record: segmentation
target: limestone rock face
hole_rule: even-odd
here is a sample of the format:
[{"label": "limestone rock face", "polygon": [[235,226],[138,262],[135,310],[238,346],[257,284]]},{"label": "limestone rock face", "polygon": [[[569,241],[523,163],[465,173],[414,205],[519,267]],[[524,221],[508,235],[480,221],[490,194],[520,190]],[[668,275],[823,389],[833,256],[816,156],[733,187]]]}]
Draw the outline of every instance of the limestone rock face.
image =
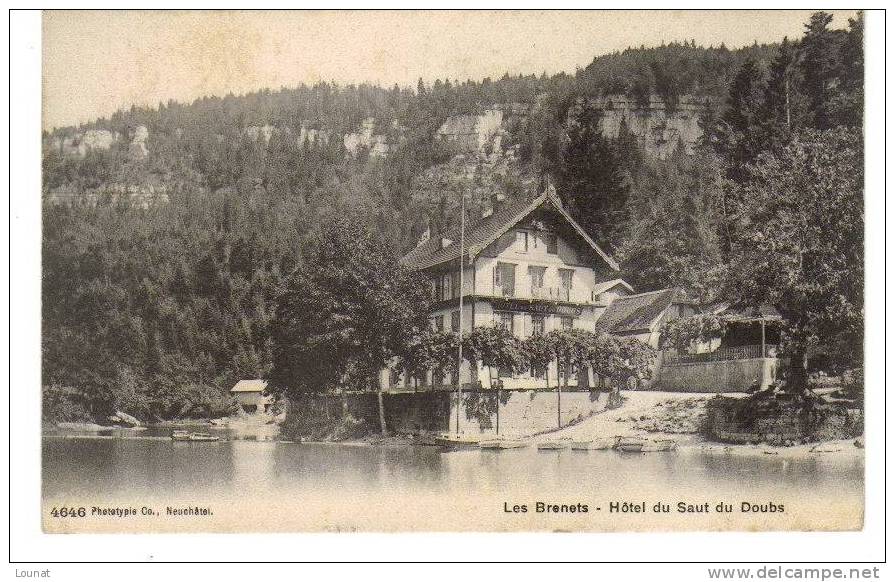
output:
[{"label": "limestone rock face", "polygon": [[377,126],[377,120],[371,117],[363,120],[356,131],[343,135],[343,143],[345,150],[345,158],[350,159],[356,159],[363,150],[367,151],[370,158],[385,158],[402,139],[403,129],[398,125],[397,120],[393,120],[388,135],[383,133],[375,133]]},{"label": "limestone rock face", "polygon": [[149,136],[149,131],[145,126],[141,125],[134,130],[133,137],[129,147],[129,153],[132,158],[141,159],[148,155],[148,150],[146,146],[146,141]]},{"label": "limestone rock face", "polygon": [[325,146],[329,144],[330,135],[328,131],[322,129],[310,127],[307,123],[303,123],[300,128],[297,139],[297,145],[302,146],[306,143],[310,146],[320,145],[321,146]]},{"label": "limestone rock face", "polygon": [[436,132],[436,139],[458,154],[484,151],[486,144],[491,143],[503,126],[503,111],[494,107],[479,115],[459,115],[449,117]]},{"label": "limestone rock face", "polygon": [[714,103],[710,100],[689,95],[682,96],[674,106],[667,103],[659,95],[651,95],[648,105],[625,95],[611,95],[603,98],[590,100],[587,105],[602,112],[601,124],[603,133],[606,137],[617,138],[623,125],[634,135],[648,155],[663,159],[672,154],[681,142],[689,155],[702,134],[699,121],[702,116]]},{"label": "limestone rock face", "polygon": [[100,187],[83,190],[69,184],[63,185],[44,193],[44,201],[51,205],[59,206],[73,204],[85,204],[92,207],[111,199],[114,202],[126,200],[134,207],[145,209],[161,204],[167,204],[170,200],[168,192],[168,186],[164,183],[125,184],[116,182],[104,185]]},{"label": "limestone rock face", "polygon": [[274,126],[268,125],[262,126],[252,126],[246,127],[245,132],[250,139],[255,140],[263,139],[265,145],[268,144],[275,130]]},{"label": "limestone rock face", "polygon": [[82,132],[78,132],[71,135],[55,138],[51,145],[60,152],[63,156],[79,158],[85,157],[89,151],[97,150],[95,151],[109,150],[119,139],[119,133],[103,129],[93,129]]}]

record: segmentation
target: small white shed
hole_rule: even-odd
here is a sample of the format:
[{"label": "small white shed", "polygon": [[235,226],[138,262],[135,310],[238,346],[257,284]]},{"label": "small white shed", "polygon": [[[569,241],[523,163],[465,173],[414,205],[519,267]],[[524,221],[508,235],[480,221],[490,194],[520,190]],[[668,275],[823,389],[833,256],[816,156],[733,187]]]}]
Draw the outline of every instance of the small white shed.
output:
[{"label": "small white shed", "polygon": [[230,392],[235,398],[243,411],[251,414],[268,412],[270,406],[273,402],[273,398],[267,392],[268,381],[261,379],[245,379],[239,381],[231,388]]}]

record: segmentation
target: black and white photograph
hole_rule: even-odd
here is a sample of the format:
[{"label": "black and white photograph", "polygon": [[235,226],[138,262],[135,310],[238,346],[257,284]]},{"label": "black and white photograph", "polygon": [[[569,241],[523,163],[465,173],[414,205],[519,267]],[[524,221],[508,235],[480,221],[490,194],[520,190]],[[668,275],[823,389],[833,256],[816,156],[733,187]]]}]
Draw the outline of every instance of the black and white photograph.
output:
[{"label": "black and white photograph", "polygon": [[48,10],[41,13],[40,192],[27,193],[39,207],[39,357],[38,384],[17,382],[9,388],[39,396],[39,410],[10,408],[10,415],[33,414],[41,499],[32,524],[45,534],[328,533],[456,533],[861,532],[865,527],[865,445],[883,440],[883,426],[865,430],[866,398],[883,398],[882,364],[866,369],[865,321],[885,315],[865,309],[865,127],[883,120],[865,117],[865,23],[885,16],[862,10]]}]

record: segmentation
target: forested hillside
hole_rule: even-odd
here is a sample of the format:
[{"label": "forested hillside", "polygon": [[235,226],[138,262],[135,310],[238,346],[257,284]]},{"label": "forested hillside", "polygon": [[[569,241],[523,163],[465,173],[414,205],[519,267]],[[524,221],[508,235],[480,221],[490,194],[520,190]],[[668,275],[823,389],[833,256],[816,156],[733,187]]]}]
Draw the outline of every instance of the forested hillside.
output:
[{"label": "forested hillside", "polygon": [[[227,408],[226,391],[237,378],[268,376],[275,350],[270,328],[284,284],[295,269],[325,268],[304,263],[324,227],[345,219],[372,235],[375,246],[396,259],[427,229],[435,232],[454,226],[461,194],[470,194],[472,214],[507,197],[531,195],[550,174],[563,200],[591,234],[620,258],[628,279],[641,290],[682,284],[703,300],[716,299],[745,219],[742,189],[754,179],[749,169],[765,155],[799,142],[803,131],[861,127],[863,79],[861,24],[853,21],[848,31],[831,31],[822,16],[808,24],[803,39],[734,50],[698,47],[691,41],[604,55],[573,74],[513,76],[475,81],[444,80],[411,88],[321,84],[131,109],[77,128],[60,128],[44,134],[43,355],[46,418],[79,419],[120,409],[151,419],[211,414]],[[648,155],[624,123],[614,136],[603,135],[602,110],[592,104],[614,94],[645,105],[657,94],[671,115],[685,95],[712,103],[698,121],[704,138],[663,158]],[[439,131],[451,116],[477,115],[500,110],[501,122],[485,146],[461,151]]]}]

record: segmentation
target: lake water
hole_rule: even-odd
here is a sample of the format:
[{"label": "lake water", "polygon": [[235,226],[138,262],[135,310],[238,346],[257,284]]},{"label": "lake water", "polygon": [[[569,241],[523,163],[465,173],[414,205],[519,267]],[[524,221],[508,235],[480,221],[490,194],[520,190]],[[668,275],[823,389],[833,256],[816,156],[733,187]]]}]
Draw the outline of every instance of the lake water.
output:
[{"label": "lake water", "polygon": [[[193,530],[215,531],[472,530],[597,530],[602,531],[663,529],[860,529],[863,512],[863,458],[852,455],[821,455],[792,459],[683,450],[669,453],[632,454],[609,451],[539,451],[534,448],[498,451],[463,450],[449,451],[423,446],[364,446],[238,441],[191,443],[144,439],[93,439],[44,437],[43,445],[44,528],[50,531],[170,531]],[[150,518],[114,519],[90,516],[76,523],[50,518],[45,513],[57,506],[117,506],[148,507],[163,515]],[[588,512],[548,514],[535,512],[538,501],[548,504],[588,504]],[[213,515],[175,519],[164,514],[169,506],[209,507]],[[627,502],[646,508],[646,513],[611,511],[611,504]],[[784,506],[784,512],[742,512],[742,502],[769,509],[769,505]],[[678,512],[678,502],[695,508],[708,502],[711,512]],[[666,503],[671,512],[652,512],[655,503]],[[719,502],[733,506],[730,513],[714,511]],[[527,506],[527,512],[512,513],[513,505]]]}]

